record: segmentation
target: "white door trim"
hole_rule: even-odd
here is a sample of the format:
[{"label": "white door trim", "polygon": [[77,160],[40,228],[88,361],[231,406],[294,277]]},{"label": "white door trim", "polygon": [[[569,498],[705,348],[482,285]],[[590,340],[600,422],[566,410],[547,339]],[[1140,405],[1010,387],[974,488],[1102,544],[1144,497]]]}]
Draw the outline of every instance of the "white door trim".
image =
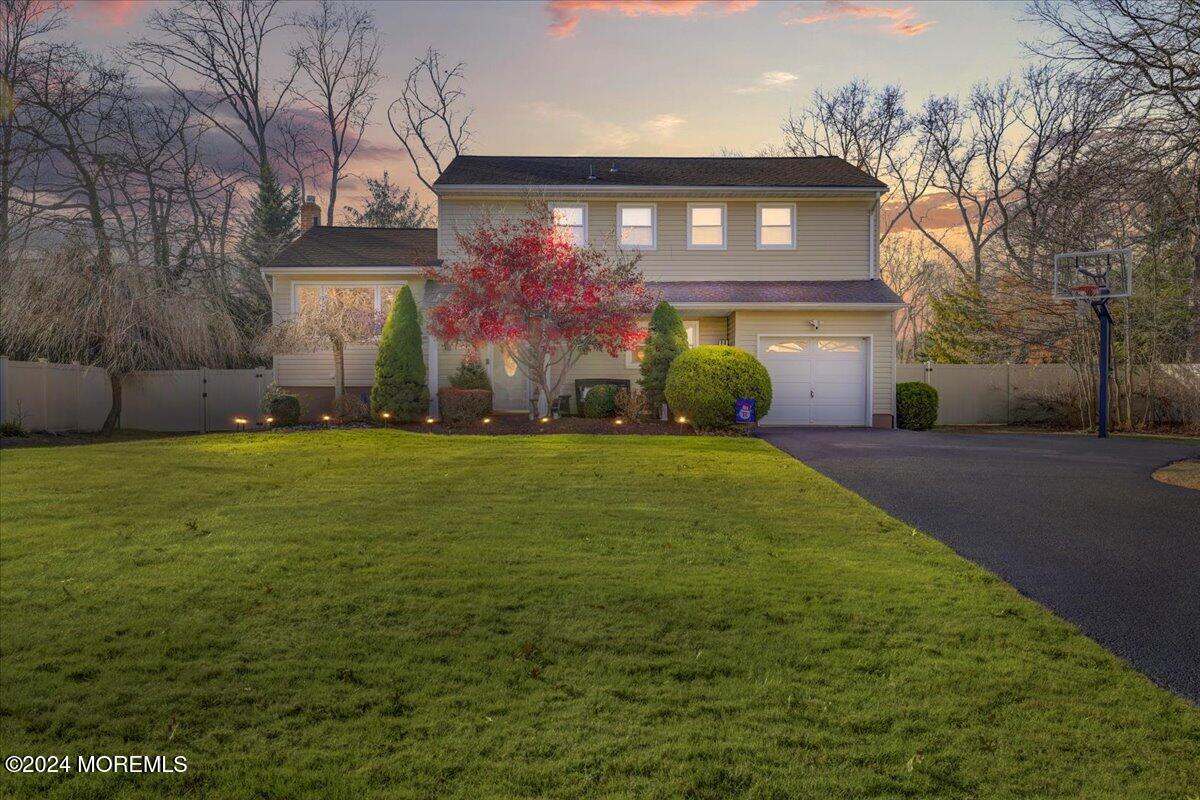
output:
[{"label": "white door trim", "polygon": [[[873,345],[874,335],[870,333],[838,332],[816,333],[810,332],[800,333],[778,332],[758,333],[756,337],[756,356],[761,362],[763,357],[762,342],[763,338],[777,338],[781,337],[813,339],[864,339],[867,343],[867,350],[865,362],[866,375],[865,386],[865,418],[863,422],[864,426],[871,427],[873,419]],[[759,423],[767,427],[776,424],[769,421]],[[777,423],[785,426],[790,423]]]}]

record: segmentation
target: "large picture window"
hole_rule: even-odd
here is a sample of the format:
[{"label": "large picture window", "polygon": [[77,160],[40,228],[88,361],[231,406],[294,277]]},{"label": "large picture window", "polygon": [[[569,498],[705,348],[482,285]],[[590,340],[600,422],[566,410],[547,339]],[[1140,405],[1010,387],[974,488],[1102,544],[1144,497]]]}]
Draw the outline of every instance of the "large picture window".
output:
[{"label": "large picture window", "polygon": [[336,296],[364,312],[377,314],[381,325],[405,284],[401,283],[371,284],[346,282],[325,284],[315,283],[295,283],[293,295],[293,313],[301,314],[318,310],[323,297]]}]

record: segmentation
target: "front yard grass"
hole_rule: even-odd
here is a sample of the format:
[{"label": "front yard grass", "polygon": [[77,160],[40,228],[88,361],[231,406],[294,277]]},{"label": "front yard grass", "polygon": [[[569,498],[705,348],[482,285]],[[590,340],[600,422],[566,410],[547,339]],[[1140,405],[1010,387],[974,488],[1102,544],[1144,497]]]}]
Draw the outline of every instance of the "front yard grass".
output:
[{"label": "front yard grass", "polygon": [[0,452],[0,754],[181,754],[189,760],[183,776],[0,775],[0,795],[10,797],[437,798],[545,797],[700,798],[1189,798],[1200,794],[1200,714],[998,580],[811,470],[758,440],[668,437],[442,437],[383,430],[209,436]]}]

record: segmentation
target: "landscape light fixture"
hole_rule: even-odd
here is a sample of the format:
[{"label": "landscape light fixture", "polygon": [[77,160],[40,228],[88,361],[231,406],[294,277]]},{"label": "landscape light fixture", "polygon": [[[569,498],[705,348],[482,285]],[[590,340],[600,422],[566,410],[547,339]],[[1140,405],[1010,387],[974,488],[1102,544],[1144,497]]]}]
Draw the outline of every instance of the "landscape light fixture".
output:
[{"label": "landscape light fixture", "polygon": [[614,425],[619,426],[623,424],[623,420],[619,418],[618,418],[614,420]]},{"label": "landscape light fixture", "polygon": [[425,420],[426,423],[431,425],[435,423],[436,419],[432,417],[426,417]]},{"label": "landscape light fixture", "polygon": [[482,423],[486,425],[486,424],[490,424],[492,420],[491,419],[490,417],[485,417],[482,419]]},{"label": "landscape light fixture", "polygon": [[240,432],[243,432],[248,421],[246,418],[240,417],[235,417],[233,421],[234,421],[237,426],[237,430]]},{"label": "landscape light fixture", "polygon": [[680,425],[681,433],[684,431],[684,426],[688,419],[684,416],[680,416],[676,418],[676,422]]},{"label": "landscape light fixture", "polygon": [[549,422],[550,421],[550,417],[541,417],[539,421],[540,423],[545,424]]},{"label": "landscape light fixture", "polygon": [[322,421],[326,423],[328,427],[328,425],[331,421],[331,416],[327,414],[326,415],[322,415]]},{"label": "landscape light fixture", "polygon": [[269,416],[265,418],[265,422],[268,424],[273,424],[275,420],[274,421],[274,417]]}]

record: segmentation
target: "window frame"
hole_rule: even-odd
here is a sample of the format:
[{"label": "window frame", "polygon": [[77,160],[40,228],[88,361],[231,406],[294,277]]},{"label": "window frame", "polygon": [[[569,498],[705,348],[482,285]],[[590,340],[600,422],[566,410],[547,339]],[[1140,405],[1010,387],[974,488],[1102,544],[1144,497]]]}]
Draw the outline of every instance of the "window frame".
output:
[{"label": "window frame", "polygon": [[[617,246],[620,250],[635,251],[653,251],[657,249],[657,203],[633,202],[617,203],[616,218],[616,240]],[[649,208],[651,213],[651,222],[650,226],[651,236],[650,245],[624,244],[621,240],[621,231],[625,227],[622,223],[622,211],[627,208],[636,209]]]},{"label": "window frame", "polygon": [[[797,207],[795,203],[781,202],[761,202],[756,204],[756,249],[769,251],[774,250],[795,250],[797,246]],[[767,209],[780,209],[783,208],[789,209],[791,217],[791,241],[790,245],[770,244],[764,244],[762,234],[764,226],[762,212]],[[767,226],[775,228],[783,226]]]},{"label": "window frame", "polygon": [[582,210],[582,242],[576,243],[576,246],[583,247],[588,246],[589,240],[589,211],[587,202],[565,201],[552,201],[546,204],[550,211],[552,223],[556,229],[562,227],[568,227],[572,228],[575,226],[560,226],[555,222],[553,217],[554,211],[560,208],[578,208]]},{"label": "window frame", "polygon": [[[683,320],[684,325],[689,337],[689,348],[694,347],[699,345],[700,333],[700,324],[699,319]],[[633,349],[625,352],[625,364],[627,369],[639,369],[641,362],[635,358]]]},{"label": "window frame", "polygon": [[[686,212],[686,233],[688,250],[705,251],[722,251],[728,248],[728,211],[727,204],[723,202],[688,202]],[[721,245],[703,244],[696,244],[693,240],[693,211],[699,208],[719,208],[721,212],[721,225],[722,241]]]}]

